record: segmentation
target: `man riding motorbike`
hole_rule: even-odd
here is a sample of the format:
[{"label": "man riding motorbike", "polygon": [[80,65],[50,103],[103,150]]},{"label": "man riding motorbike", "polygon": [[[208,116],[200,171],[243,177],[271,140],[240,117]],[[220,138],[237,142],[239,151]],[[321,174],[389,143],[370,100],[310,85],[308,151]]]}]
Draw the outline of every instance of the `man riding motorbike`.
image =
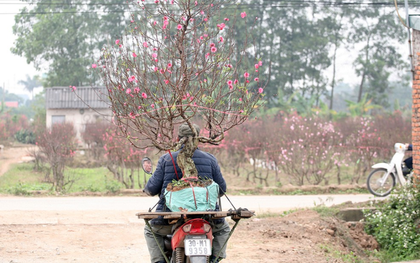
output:
[{"label": "man riding motorbike", "polygon": [[[144,191],[148,194],[152,196],[159,194],[160,198],[156,211],[159,212],[171,212],[165,205],[164,191],[169,183],[177,179],[176,174],[182,174],[181,170],[175,162],[180,151],[175,151],[172,155],[168,154],[161,156],[157,164],[156,169],[146,185]],[[150,221],[152,230],[146,225],[144,231],[146,241],[152,263],[165,263],[164,257],[159,248],[164,246],[164,237],[171,234],[172,226],[163,217],[159,217]],[[226,192],[226,183],[221,173],[220,168],[215,157],[210,154],[197,149],[192,158],[200,177],[211,179],[218,184],[222,193]],[[223,219],[213,220],[213,236],[212,255],[209,262],[217,262],[226,257],[226,247],[224,247],[225,241],[229,238],[230,228],[227,222]],[[188,124],[184,124],[179,127],[178,139],[189,136],[195,136]],[[200,131],[200,128],[194,124],[197,135]],[[157,241],[154,239],[153,233],[155,234]],[[220,255],[218,259],[214,257]],[[173,162],[172,157],[173,157],[175,164]],[[157,243],[159,242],[159,247]]]}]

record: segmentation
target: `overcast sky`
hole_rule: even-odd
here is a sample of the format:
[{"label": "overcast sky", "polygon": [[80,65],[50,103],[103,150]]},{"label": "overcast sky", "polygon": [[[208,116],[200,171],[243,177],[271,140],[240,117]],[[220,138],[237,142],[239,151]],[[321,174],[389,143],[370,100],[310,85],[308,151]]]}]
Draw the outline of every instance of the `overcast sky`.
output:
[{"label": "overcast sky", "polygon": [[19,9],[23,7],[17,0],[8,0],[7,3],[0,1],[0,35],[2,40],[0,42],[0,86],[5,87],[9,91],[17,94],[28,93],[23,88],[23,86],[18,84],[18,80],[26,80],[26,75],[33,76],[41,73],[37,73],[34,67],[26,63],[26,59],[18,56],[11,53],[10,49],[13,45],[15,39],[12,28],[14,24],[14,14],[18,13]]}]

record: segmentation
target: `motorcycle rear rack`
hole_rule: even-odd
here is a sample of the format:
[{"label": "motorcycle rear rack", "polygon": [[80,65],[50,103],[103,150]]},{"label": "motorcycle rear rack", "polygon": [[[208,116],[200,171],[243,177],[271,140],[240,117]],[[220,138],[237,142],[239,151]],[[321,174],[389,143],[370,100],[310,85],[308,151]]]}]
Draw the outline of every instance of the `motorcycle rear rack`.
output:
[{"label": "motorcycle rear rack", "polygon": [[251,218],[256,212],[245,209],[241,209],[236,210],[224,211],[214,211],[192,212],[140,212],[135,215],[140,219],[150,220],[161,216],[165,219],[177,219],[186,217],[191,216],[195,216],[206,215],[210,216],[214,219],[219,219],[227,217],[231,217],[233,219]]}]

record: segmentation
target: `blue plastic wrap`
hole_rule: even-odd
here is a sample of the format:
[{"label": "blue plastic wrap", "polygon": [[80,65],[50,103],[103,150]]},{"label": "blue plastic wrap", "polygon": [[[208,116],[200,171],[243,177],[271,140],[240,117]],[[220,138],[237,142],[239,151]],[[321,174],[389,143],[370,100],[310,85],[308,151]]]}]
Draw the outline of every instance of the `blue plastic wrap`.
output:
[{"label": "blue plastic wrap", "polygon": [[166,205],[172,212],[189,211],[189,212],[202,211],[215,210],[217,201],[219,194],[219,185],[213,181],[209,186],[205,187],[199,187],[187,188],[174,192],[165,190]]}]

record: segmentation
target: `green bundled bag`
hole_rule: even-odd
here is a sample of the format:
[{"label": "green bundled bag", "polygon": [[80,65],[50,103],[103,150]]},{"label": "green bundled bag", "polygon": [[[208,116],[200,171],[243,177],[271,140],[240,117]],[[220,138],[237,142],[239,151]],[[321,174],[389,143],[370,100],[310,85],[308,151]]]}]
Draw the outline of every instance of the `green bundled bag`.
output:
[{"label": "green bundled bag", "polygon": [[201,211],[216,210],[216,204],[219,194],[219,185],[213,181],[211,184],[205,187],[198,187],[200,186],[186,188],[178,191],[169,191],[165,188],[165,193],[166,205],[171,211],[175,212],[186,211],[190,212]]}]

